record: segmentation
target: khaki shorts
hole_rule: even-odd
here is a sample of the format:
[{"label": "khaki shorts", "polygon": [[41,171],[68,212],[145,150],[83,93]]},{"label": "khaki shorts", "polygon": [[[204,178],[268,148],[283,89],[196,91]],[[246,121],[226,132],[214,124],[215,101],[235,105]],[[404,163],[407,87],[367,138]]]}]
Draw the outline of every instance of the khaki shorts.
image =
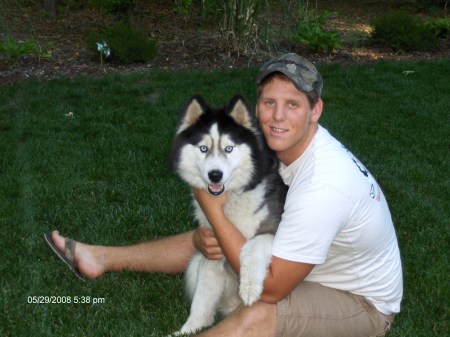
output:
[{"label": "khaki shorts", "polygon": [[307,282],[302,282],[289,296],[277,304],[277,323],[275,337],[298,337],[302,336],[311,337],[330,337],[337,336],[346,337],[383,336],[389,329],[395,315],[384,315],[377,311],[375,307],[363,297],[346,292],[326,287],[317,283]]}]

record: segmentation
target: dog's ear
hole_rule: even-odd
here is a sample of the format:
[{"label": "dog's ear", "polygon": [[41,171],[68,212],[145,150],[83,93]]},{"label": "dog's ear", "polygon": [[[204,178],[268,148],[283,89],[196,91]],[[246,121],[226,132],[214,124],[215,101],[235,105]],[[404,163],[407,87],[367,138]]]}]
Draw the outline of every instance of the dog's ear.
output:
[{"label": "dog's ear", "polygon": [[236,123],[248,129],[253,129],[254,126],[250,111],[247,103],[243,97],[237,94],[230,102],[229,107],[229,113],[232,118],[236,121]]},{"label": "dog's ear", "polygon": [[198,95],[193,96],[182,111],[181,120],[179,126],[177,130],[177,135],[183,131],[195,123],[205,111],[205,106],[206,104],[202,97]]}]

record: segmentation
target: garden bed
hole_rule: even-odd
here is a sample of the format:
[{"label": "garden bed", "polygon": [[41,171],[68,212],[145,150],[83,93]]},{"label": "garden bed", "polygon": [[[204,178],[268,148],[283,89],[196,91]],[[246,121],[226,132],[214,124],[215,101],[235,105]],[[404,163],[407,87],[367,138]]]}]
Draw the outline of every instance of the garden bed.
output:
[{"label": "garden bed", "polygon": [[[102,64],[97,60],[93,60],[85,42],[86,37],[98,24],[113,25],[116,19],[112,16],[104,15],[97,9],[87,7],[78,9],[68,8],[59,11],[55,17],[43,14],[41,8],[9,8],[10,12],[5,15],[12,18],[8,23],[7,32],[24,39],[31,35],[36,37],[37,41],[43,44],[51,42],[51,58],[39,60],[35,55],[22,56],[14,66],[8,65],[5,60],[0,59],[0,84],[14,83],[31,78],[43,80],[64,76],[73,77],[84,75],[102,76],[106,73],[117,72],[125,73],[132,72],[144,72],[154,68],[171,69],[195,69],[206,70],[220,68],[237,68],[259,65],[271,56],[268,52],[261,52],[248,56],[229,51],[221,45],[221,37],[216,27],[202,23],[193,14],[187,21],[182,15],[174,13],[170,5],[153,2],[146,2],[137,9],[138,14],[135,18],[140,28],[159,43],[159,55],[152,61],[127,65]],[[307,56],[315,62],[343,62],[347,63],[377,60],[403,60],[440,59],[450,57],[450,44],[448,40],[440,40],[438,47],[428,52],[399,53],[379,46],[361,46],[360,41],[369,35],[369,21],[385,10],[383,4],[379,5],[361,2],[357,4],[346,1],[328,1],[326,9],[338,13],[330,18],[329,27],[339,31],[344,37],[344,49],[328,54],[311,52],[303,47],[288,42],[277,46],[279,51],[293,51]],[[274,23],[280,22],[283,18],[278,18]]]}]

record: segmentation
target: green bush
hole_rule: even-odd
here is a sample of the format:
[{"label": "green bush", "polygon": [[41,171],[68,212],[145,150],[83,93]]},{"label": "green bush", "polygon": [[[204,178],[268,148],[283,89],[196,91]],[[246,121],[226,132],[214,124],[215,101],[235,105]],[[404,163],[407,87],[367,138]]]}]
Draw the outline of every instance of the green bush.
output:
[{"label": "green bush", "polygon": [[427,22],[427,26],[430,27],[430,28],[437,37],[442,38],[448,39],[450,36],[450,18],[440,18],[438,19],[433,19]]},{"label": "green bush", "polygon": [[432,49],[437,45],[437,38],[432,29],[422,21],[413,15],[403,12],[392,12],[381,17],[372,23],[373,28],[372,37],[373,40],[378,43],[382,43],[396,50],[411,51],[420,51]]},{"label": "green bush", "polygon": [[315,10],[311,10],[305,14],[301,14],[302,18],[298,21],[295,32],[292,37],[294,41],[306,46],[311,49],[317,51],[326,52],[324,53],[334,52],[339,49],[343,48],[342,39],[338,32],[333,30],[329,31],[323,29],[322,27],[330,17],[331,13],[325,11],[320,13]]},{"label": "green bush", "polygon": [[111,28],[110,27],[104,28],[99,32],[92,33],[87,40],[88,48],[93,51],[100,61],[99,51],[97,49],[97,43],[101,43],[105,42],[109,47],[111,51],[109,59],[112,63],[123,64],[129,64],[139,62],[145,62],[155,58],[158,52],[156,42],[148,38],[141,32],[127,24],[121,23]]}]

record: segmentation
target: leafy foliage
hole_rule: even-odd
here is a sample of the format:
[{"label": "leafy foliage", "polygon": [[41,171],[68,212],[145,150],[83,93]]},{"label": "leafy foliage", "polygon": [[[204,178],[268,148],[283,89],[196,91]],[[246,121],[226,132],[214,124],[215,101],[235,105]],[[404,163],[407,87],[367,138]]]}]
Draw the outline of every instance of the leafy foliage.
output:
[{"label": "leafy foliage", "polygon": [[36,50],[36,46],[35,42],[29,40],[21,43],[16,41],[12,36],[8,35],[3,42],[0,42],[0,55],[4,56],[7,60],[9,64],[13,65],[17,62],[20,57],[31,53]]},{"label": "leafy foliage", "polygon": [[42,48],[34,39],[29,39],[23,42],[19,42],[14,39],[11,35],[7,35],[3,42],[0,41],[0,56],[5,57],[9,65],[13,65],[16,64],[20,57],[31,54],[38,55],[39,59],[44,58],[50,58],[52,54],[48,51],[48,47],[53,43],[49,43]]},{"label": "leafy foliage", "polygon": [[293,40],[306,46],[313,50],[327,53],[336,51],[339,49],[343,48],[343,44],[342,39],[338,32],[334,30],[328,31],[323,29],[323,25],[327,22],[332,13],[325,11],[320,12],[316,10],[311,10],[308,12],[301,14],[302,18],[298,21],[296,29],[293,35]]},{"label": "leafy foliage", "polygon": [[411,51],[420,51],[432,49],[437,43],[437,39],[432,29],[421,20],[418,18],[408,13],[399,11],[386,14],[374,21],[372,25],[374,29],[372,35],[373,40],[384,44],[396,50]]},{"label": "leafy foliage", "polygon": [[450,18],[437,18],[439,19],[434,19],[427,22],[426,24],[434,33],[436,37],[442,38],[449,39],[450,35]]},{"label": "leafy foliage", "polygon": [[123,64],[129,64],[137,62],[145,62],[152,59],[157,55],[158,51],[156,42],[148,38],[141,32],[126,23],[120,23],[112,28],[108,27],[103,28],[100,33],[92,33],[87,39],[88,47],[93,51],[96,56],[98,55],[97,44],[99,42],[106,42],[110,49],[111,53],[110,59],[112,63]]}]

